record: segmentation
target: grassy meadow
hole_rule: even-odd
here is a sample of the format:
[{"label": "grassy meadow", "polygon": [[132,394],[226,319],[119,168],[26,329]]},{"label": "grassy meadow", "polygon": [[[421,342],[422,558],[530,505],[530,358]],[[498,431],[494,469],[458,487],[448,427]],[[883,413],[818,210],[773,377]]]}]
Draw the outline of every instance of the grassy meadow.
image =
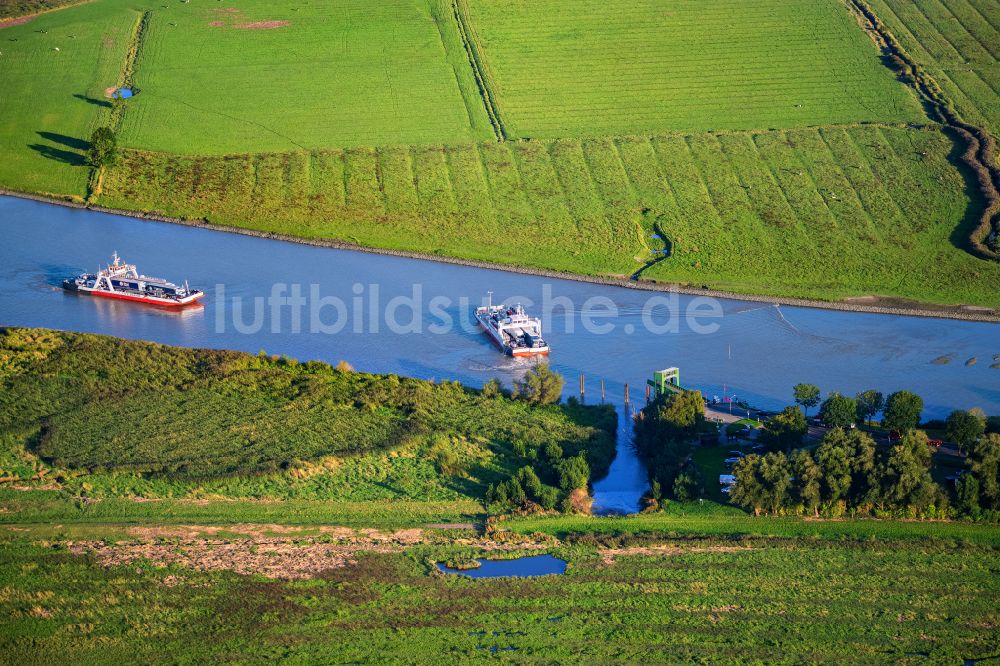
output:
[{"label": "grassy meadow", "polygon": [[85,195],[89,171],[83,165],[87,139],[110,109],[103,90],[117,83],[134,25],[141,14],[124,7],[102,2],[93,2],[69,9],[46,13],[24,24],[0,27],[0,186],[31,192],[81,196]]},{"label": "grassy meadow", "polygon": [[767,0],[751,3],[723,0],[707,4],[696,0],[641,0],[624,6],[599,0],[550,0],[468,0],[491,82],[497,94],[502,119],[511,137],[553,138],[653,133],[671,130],[765,129],[865,122],[921,121],[923,115],[914,97],[878,61],[877,50],[839,0]]},{"label": "grassy meadow", "polygon": [[[117,126],[123,153],[90,200],[114,208],[152,212],[257,230],[591,275],[630,276],[661,253],[663,232],[672,254],[644,272],[643,279],[754,294],[831,300],[869,296],[994,307],[1000,306],[1000,265],[967,254],[968,238],[983,202],[971,176],[959,163],[956,140],[923,117],[915,95],[880,62],[877,49],[844,4],[835,0],[766,0],[749,8],[732,0],[707,6],[688,0],[645,0],[627,10],[598,3],[421,0],[306,2],[288,6],[253,0],[232,2],[95,0],[0,29],[0,111],[0,186],[61,196],[88,196],[87,136],[105,122]],[[987,62],[994,13],[986,0],[962,0],[962,22],[977,40],[949,37],[966,59]],[[126,81],[140,90],[121,113],[112,113],[103,90]],[[935,3],[914,3],[942,29],[957,30]],[[975,107],[986,114],[997,99],[981,87]]]},{"label": "grassy meadow", "polygon": [[925,68],[968,122],[984,127],[996,137],[1000,135],[1000,5],[994,0],[869,0],[870,4],[912,57]]},{"label": "grassy meadow", "polygon": [[291,4],[243,0],[237,3],[171,3],[166,10],[155,5],[136,63],[135,85],[143,92],[130,104],[122,128],[122,140],[127,146],[190,155],[205,155],[367,145],[468,142],[493,136],[446,0],[390,0],[373,4],[364,0],[346,0],[333,3],[311,0]]},{"label": "grassy meadow", "polygon": [[207,540],[176,536],[143,539],[128,527],[70,528],[56,537],[35,526],[0,528],[0,608],[6,619],[0,647],[6,659],[21,664],[139,661],[151,663],[288,660],[298,662],[462,662],[492,658],[520,663],[874,663],[953,663],[993,655],[997,639],[997,549],[971,543],[784,539],[668,539],[608,543],[548,543],[546,549],[568,561],[566,575],[523,579],[476,580],[439,574],[431,563],[471,557],[475,550],[448,536],[426,534],[418,544],[354,552],[352,563],[297,581],[180,566],[154,566],[142,559],[103,565],[99,554],[107,549],[188,552],[239,544],[269,552],[284,548],[307,551],[336,548],[338,541],[269,528],[285,539],[246,540],[238,527]]},{"label": "grassy meadow", "polygon": [[0,0],[0,20],[7,20],[11,21],[16,18],[20,18],[29,15],[61,8],[68,5],[75,4],[82,0]]},{"label": "grassy meadow", "polygon": [[452,513],[467,512],[470,503],[483,500],[488,484],[499,482],[538,458],[541,449],[555,444],[567,459],[582,453],[596,476],[605,474],[613,456],[615,417],[611,408],[570,405],[534,406],[502,396],[488,397],[453,383],[440,383],[330,369],[327,364],[222,351],[190,350],[97,336],[30,329],[0,329],[0,479],[29,488],[60,491],[63,497],[173,499],[239,498],[262,500],[330,501],[358,505],[364,502],[419,501],[456,504]]}]

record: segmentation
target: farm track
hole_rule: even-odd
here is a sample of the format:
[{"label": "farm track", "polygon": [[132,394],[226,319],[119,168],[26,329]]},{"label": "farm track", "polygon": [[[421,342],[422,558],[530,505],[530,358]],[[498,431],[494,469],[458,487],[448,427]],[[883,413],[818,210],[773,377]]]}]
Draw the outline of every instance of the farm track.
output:
[{"label": "farm track", "polygon": [[851,5],[887,58],[895,58],[898,71],[925,102],[931,119],[944,125],[965,143],[965,150],[960,157],[975,174],[985,203],[978,225],[973,229],[968,239],[971,251],[982,258],[1000,261],[1000,253],[989,246],[989,242],[999,245],[997,238],[1000,234],[1000,166],[997,162],[996,140],[985,129],[966,123],[925,68],[917,63],[864,0],[850,0]]},{"label": "farm track", "polygon": [[481,52],[474,26],[469,16],[469,8],[466,0],[452,0],[453,13],[463,45],[467,54],[470,66],[474,74],[481,98],[498,142],[508,139],[508,133],[503,121],[489,68]]}]

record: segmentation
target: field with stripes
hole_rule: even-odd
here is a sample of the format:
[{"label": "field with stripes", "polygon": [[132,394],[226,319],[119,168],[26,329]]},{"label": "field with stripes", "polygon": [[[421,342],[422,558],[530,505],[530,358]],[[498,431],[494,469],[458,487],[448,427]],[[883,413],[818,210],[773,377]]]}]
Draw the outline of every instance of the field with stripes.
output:
[{"label": "field with stripes", "polygon": [[839,0],[718,0],[708,3],[697,0],[635,0],[625,4],[591,0],[458,0],[468,5],[485,64],[486,75],[496,91],[501,118],[512,137],[556,137],[628,134],[671,130],[766,129],[873,121],[902,122],[922,119],[918,103],[878,60],[874,46]]},{"label": "field with stripes", "polygon": [[912,56],[928,70],[967,121],[986,128],[995,136],[1000,135],[1000,64],[997,59],[1000,52],[1000,2],[996,0],[872,0],[871,5]]},{"label": "field with stripes", "polygon": [[105,205],[159,210],[173,216],[207,218],[210,222],[319,238],[338,238],[359,244],[492,261],[499,257],[523,265],[598,275],[628,275],[663,250],[662,233],[672,244],[672,255],[643,273],[646,278],[760,294],[837,298],[869,294],[873,284],[886,285],[895,295],[946,302],[996,303],[988,287],[1000,284],[1000,264],[976,259],[950,242],[969,205],[963,178],[950,161],[954,146],[940,130],[869,126],[761,132],[731,132],[514,142],[435,147],[306,151],[264,155],[193,158],[136,152],[105,181]]},{"label": "field with stripes", "polygon": [[[256,0],[95,0],[18,23],[0,25],[0,112],[0,186],[136,210],[292,235],[591,275],[629,277],[747,293],[832,299],[863,296],[1000,307],[1000,264],[969,254],[969,236],[986,205],[957,135],[928,116],[910,81],[887,63],[854,0],[638,0],[625,6],[586,0],[409,0],[272,3]],[[998,0],[873,0],[872,7],[969,120],[997,131],[997,52]],[[89,133],[102,124],[117,130],[122,158],[97,180],[83,161]],[[122,109],[114,109],[104,92],[125,83],[139,91]]]}]

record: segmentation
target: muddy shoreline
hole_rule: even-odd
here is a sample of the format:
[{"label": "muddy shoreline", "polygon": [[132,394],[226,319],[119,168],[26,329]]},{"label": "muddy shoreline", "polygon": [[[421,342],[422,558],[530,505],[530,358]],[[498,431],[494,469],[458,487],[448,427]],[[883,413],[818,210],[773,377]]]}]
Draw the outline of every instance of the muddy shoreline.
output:
[{"label": "muddy shoreline", "polygon": [[370,247],[331,239],[312,239],[276,233],[141,212],[116,209],[86,203],[79,200],[27,193],[0,188],[0,196],[7,196],[151,221],[155,221],[300,244],[415,259],[543,277],[656,292],[674,292],[683,294],[782,305],[851,312],[925,317],[994,323],[1000,323],[1000,310],[983,307],[939,305],[876,297],[858,297],[841,301],[826,301],[811,299],[751,295],[675,284],[646,281],[632,281],[626,278],[590,276],[551,270],[488,262],[419,252]]}]

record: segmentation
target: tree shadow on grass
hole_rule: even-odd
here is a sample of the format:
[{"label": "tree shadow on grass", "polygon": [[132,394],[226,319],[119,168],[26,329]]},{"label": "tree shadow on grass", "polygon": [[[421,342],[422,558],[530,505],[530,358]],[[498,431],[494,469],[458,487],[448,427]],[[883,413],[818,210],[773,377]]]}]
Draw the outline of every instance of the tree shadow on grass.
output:
[{"label": "tree shadow on grass", "polygon": [[97,98],[93,98],[83,94],[74,94],[73,97],[84,101],[90,104],[106,108],[111,108],[112,104],[110,101],[102,99]]},{"label": "tree shadow on grass", "polygon": [[81,151],[87,151],[90,147],[90,143],[83,139],[55,133],[42,131],[36,133],[42,138],[54,143],[58,143],[73,149]]},{"label": "tree shadow on grass", "polygon": [[83,166],[87,163],[83,154],[66,150],[47,145],[39,144],[30,144],[28,147],[49,159],[73,166]]},{"label": "tree shadow on grass", "polygon": [[962,158],[966,148],[965,139],[945,127],[944,131],[952,140],[952,148],[948,156],[948,161],[961,173],[964,183],[964,192],[969,201],[962,219],[949,236],[949,240],[956,248],[975,255],[972,249],[971,234],[979,225],[986,203],[975,172]]}]

